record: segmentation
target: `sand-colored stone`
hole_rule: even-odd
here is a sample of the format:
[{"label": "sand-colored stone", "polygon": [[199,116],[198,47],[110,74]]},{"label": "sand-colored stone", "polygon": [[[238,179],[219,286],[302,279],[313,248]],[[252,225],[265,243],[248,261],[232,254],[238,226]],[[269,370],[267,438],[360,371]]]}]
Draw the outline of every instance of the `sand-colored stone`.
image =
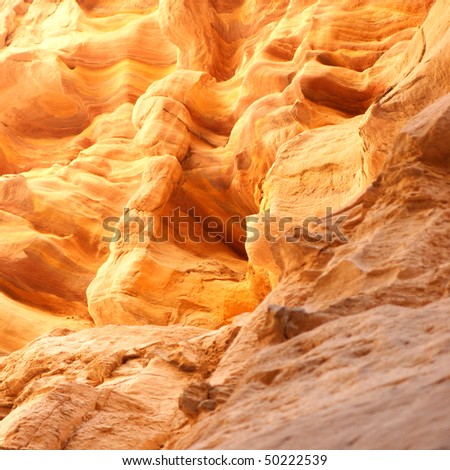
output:
[{"label": "sand-colored stone", "polygon": [[[450,8],[446,0],[407,0],[205,1],[4,0],[0,13],[0,378],[0,449],[144,449],[449,448],[450,326]],[[182,230],[206,236],[206,227],[195,223],[191,209],[200,217],[215,216],[224,226],[230,217],[247,219],[247,227],[236,225],[227,229],[232,242],[180,241],[171,234],[165,244],[139,238],[137,223],[132,226],[129,239],[108,243],[103,220],[111,216],[123,234],[127,216],[151,220],[159,229],[176,209],[190,218]],[[308,215],[324,219],[311,228],[323,235],[330,208],[347,239],[288,241]],[[264,233],[263,215],[268,212],[276,218],[291,217],[284,230],[272,229],[273,240],[250,240],[255,228]]]}]

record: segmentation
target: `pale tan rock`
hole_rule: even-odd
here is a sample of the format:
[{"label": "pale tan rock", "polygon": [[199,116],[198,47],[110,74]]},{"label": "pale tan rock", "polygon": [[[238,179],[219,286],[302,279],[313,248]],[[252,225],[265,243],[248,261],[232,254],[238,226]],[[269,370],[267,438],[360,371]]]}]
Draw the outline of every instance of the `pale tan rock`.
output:
[{"label": "pale tan rock", "polygon": [[[181,425],[185,417],[178,409],[178,398],[184,386],[193,375],[164,360],[164,352],[173,350],[179,342],[199,334],[199,330],[183,327],[173,328],[109,326],[102,329],[90,329],[68,336],[59,332],[34,342],[30,350],[13,353],[0,365],[2,377],[0,389],[1,401],[11,411],[3,420],[0,435],[1,445],[10,448],[45,449],[108,448],[158,448],[164,443],[166,425]],[[160,397],[170,397],[172,404],[160,403]],[[46,358],[50,350],[54,353],[48,362]],[[133,432],[139,428],[139,437]]]},{"label": "pale tan rock", "polygon": [[[447,0],[193,1],[5,0],[0,13],[0,389],[0,449],[8,449],[337,448],[448,448],[450,246],[449,242],[450,12]],[[188,217],[181,234],[202,235],[203,239],[182,241],[171,234],[163,244],[141,236],[136,220],[125,241],[125,218],[139,217],[162,230],[176,210]],[[324,235],[341,216],[343,238],[289,240],[307,216],[313,216],[312,235]],[[193,211],[202,218],[214,216],[230,241],[204,239],[208,228],[195,221]],[[284,228],[273,227],[271,242],[250,235],[264,232],[263,216],[268,210],[275,219],[291,218]],[[120,229],[120,239],[110,244],[108,228]],[[248,223],[227,225],[231,217]]]},{"label": "pale tan rock", "polygon": [[449,449],[449,425],[447,413],[443,412],[449,401],[448,360],[448,314],[449,300],[431,304],[425,308],[414,309],[392,306],[384,306],[329,323],[310,332],[278,345],[267,346],[249,360],[236,383],[234,392],[225,404],[199,419],[198,424],[188,429],[172,443],[176,448],[225,449]]}]

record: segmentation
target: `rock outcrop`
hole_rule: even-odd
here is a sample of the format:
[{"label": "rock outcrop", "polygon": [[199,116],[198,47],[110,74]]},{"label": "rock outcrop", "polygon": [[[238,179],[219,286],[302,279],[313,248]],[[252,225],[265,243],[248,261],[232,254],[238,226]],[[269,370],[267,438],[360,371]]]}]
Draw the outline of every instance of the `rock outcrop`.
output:
[{"label": "rock outcrop", "polygon": [[450,8],[445,0],[196,1],[6,0],[0,12],[0,305],[0,447],[9,449],[412,448],[450,448],[449,400],[450,394]]}]

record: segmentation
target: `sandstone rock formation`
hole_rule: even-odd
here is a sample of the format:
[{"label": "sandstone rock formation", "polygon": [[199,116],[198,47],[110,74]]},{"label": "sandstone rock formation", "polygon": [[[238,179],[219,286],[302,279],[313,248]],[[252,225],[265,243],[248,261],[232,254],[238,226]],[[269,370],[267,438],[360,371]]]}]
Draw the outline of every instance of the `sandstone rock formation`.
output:
[{"label": "sandstone rock formation", "polygon": [[[450,448],[450,299],[450,8],[446,0],[282,0],[278,1],[172,0],[106,1],[102,0],[4,0],[0,12],[0,315],[0,449],[335,448]],[[163,244],[143,235],[138,218],[169,237]],[[183,220],[181,241],[171,229],[168,217],[178,211]],[[277,221],[290,218],[283,227],[274,225],[269,237],[251,235],[265,233],[267,213]],[[308,217],[315,217],[309,235],[297,230]],[[338,221],[344,238],[326,236]],[[110,227],[120,230],[120,239],[107,243]],[[204,221],[213,218],[222,236],[213,233]]]}]

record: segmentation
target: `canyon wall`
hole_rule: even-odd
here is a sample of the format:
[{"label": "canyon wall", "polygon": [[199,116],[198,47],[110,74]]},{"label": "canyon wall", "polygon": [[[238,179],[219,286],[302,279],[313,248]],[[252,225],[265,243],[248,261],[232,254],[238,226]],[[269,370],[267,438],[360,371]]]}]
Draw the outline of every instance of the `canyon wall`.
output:
[{"label": "canyon wall", "polygon": [[[195,0],[3,0],[0,10],[0,288],[0,449],[23,449],[450,448],[450,238],[450,8],[446,0]],[[140,221],[168,234],[164,243],[147,237]],[[182,217],[181,234],[170,231],[173,213]],[[266,232],[268,215],[277,222]],[[121,238],[107,241],[114,230]]]}]

